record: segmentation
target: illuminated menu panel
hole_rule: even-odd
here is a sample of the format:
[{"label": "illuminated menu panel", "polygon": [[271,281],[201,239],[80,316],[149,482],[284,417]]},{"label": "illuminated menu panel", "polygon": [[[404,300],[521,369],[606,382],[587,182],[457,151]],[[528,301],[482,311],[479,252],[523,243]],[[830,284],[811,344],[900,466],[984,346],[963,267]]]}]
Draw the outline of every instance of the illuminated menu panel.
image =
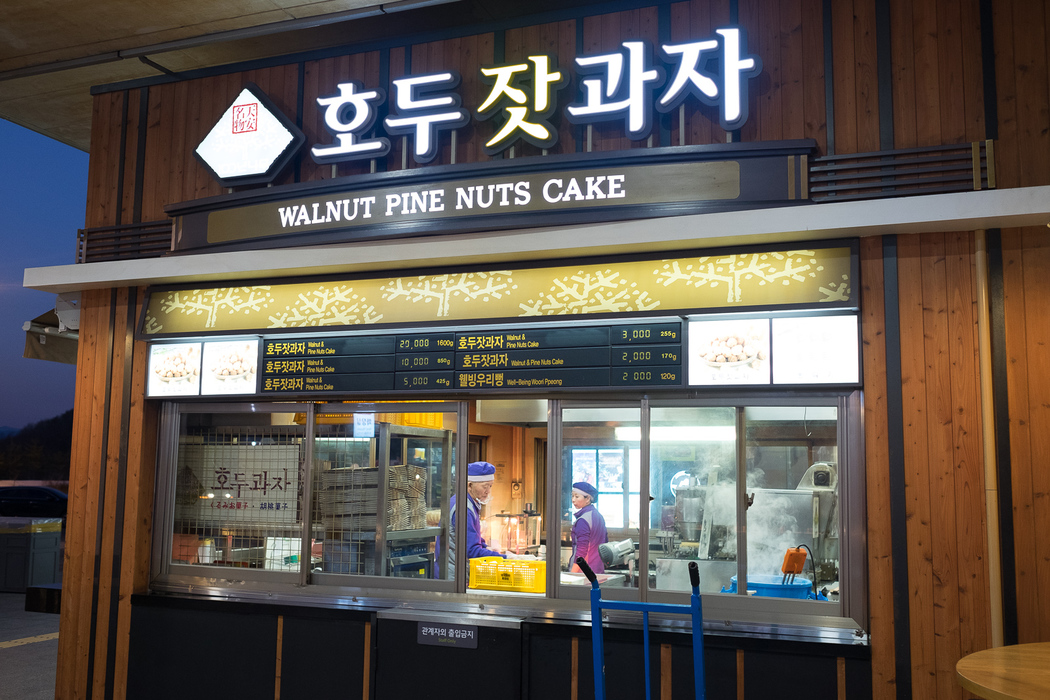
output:
[{"label": "illuminated menu panel", "polygon": [[771,385],[776,386],[799,385],[855,384],[860,382],[859,321],[855,314],[815,314],[777,317],[728,317],[715,315],[690,322],[688,348],[689,386]]},{"label": "illuminated menu panel", "polygon": [[774,384],[859,383],[859,339],[858,318],[853,315],[821,316],[776,318],[772,320],[772,338],[774,350],[772,368]]},{"label": "illuminated menu panel", "polygon": [[263,341],[261,363],[261,394],[324,392],[342,393],[386,391],[513,390],[630,386],[682,386],[681,323],[668,323],[562,328],[528,328],[492,331],[487,330],[379,336],[358,336],[315,338],[285,338]]}]

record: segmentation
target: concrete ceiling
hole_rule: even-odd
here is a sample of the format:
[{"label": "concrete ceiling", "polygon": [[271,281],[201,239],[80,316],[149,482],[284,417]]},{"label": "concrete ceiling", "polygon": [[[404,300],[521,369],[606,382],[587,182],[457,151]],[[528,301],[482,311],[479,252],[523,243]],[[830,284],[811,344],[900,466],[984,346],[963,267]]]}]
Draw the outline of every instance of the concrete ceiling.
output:
[{"label": "concrete ceiling", "polygon": [[0,0],[0,117],[85,151],[89,150],[93,86],[161,76],[166,72],[182,73],[208,67],[316,49],[416,34],[462,24],[500,20],[553,9],[591,4],[595,0],[404,0],[382,3],[371,0],[115,0]]}]

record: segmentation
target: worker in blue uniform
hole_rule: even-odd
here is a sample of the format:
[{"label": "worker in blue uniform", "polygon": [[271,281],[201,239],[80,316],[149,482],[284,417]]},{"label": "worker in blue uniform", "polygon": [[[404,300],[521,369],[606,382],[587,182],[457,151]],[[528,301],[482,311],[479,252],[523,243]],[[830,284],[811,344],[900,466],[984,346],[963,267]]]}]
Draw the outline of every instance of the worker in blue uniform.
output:
[{"label": "worker in blue uniform", "polygon": [[591,484],[582,481],[572,484],[572,504],[577,510],[571,533],[573,548],[570,571],[581,572],[580,568],[575,562],[578,557],[583,557],[594,573],[604,573],[604,566],[599,551],[599,546],[608,540],[607,530],[605,520],[594,504],[598,496],[596,488]]},{"label": "worker in blue uniform", "polygon": [[[476,462],[468,464],[467,487],[467,558],[489,557],[493,556],[505,558],[504,554],[490,548],[480,533],[480,506],[489,501],[495,477],[495,466],[487,462]],[[456,546],[455,530],[457,519],[457,500],[454,494],[450,502],[451,535],[449,545],[449,570],[453,571],[455,566]]]}]

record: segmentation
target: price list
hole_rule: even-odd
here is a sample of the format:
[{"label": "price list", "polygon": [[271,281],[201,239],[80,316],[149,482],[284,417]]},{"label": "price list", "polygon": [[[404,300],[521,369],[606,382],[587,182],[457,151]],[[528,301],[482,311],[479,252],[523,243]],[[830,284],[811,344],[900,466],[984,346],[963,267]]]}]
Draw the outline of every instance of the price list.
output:
[{"label": "price list", "polygon": [[413,391],[456,391],[486,389],[516,390],[632,386],[678,386],[682,384],[682,325],[678,322],[567,328],[528,328],[493,331],[484,330],[418,334],[265,340],[261,347],[261,393]]}]

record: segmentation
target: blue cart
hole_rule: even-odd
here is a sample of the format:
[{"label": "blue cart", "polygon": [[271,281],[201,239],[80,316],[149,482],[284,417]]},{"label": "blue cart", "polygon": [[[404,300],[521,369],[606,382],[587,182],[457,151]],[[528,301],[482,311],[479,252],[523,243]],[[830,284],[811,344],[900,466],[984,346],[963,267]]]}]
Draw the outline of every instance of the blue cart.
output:
[{"label": "blue cart", "polygon": [[638,611],[642,613],[646,700],[651,700],[649,648],[649,622],[648,617],[650,612],[663,613],[686,614],[691,616],[692,630],[695,700],[705,700],[702,606],[699,591],[699,574],[696,562],[690,562],[688,567],[692,591],[689,605],[614,601],[603,601],[597,578],[584,559],[580,557],[575,561],[591,583],[591,603],[592,641],[594,669],[595,700],[605,700],[604,649],[602,626],[602,610],[619,610]]}]

